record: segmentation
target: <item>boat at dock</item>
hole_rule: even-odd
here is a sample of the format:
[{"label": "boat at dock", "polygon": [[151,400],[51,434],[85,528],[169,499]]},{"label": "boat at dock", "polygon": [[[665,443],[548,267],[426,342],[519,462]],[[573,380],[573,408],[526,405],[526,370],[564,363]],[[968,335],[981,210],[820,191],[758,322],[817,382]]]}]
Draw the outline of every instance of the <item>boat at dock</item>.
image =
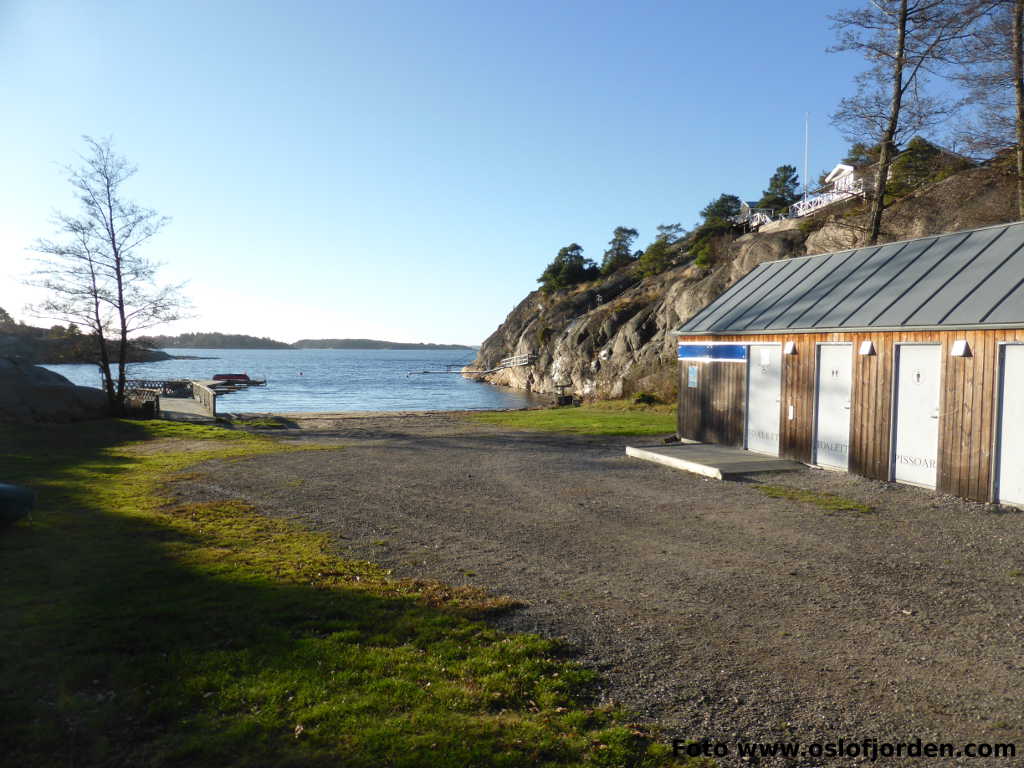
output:
[{"label": "boat at dock", "polygon": [[212,376],[212,381],[240,386],[262,386],[266,385],[266,378],[260,379],[251,377],[246,373],[219,373]]}]

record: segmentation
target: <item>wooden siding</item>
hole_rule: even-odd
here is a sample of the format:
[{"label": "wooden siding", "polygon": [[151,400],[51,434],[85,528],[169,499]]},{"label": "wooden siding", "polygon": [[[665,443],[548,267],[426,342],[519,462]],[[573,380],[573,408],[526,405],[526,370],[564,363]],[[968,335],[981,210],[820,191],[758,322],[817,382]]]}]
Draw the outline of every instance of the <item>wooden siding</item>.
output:
[{"label": "wooden siding", "polygon": [[[851,343],[853,355],[849,471],[879,480],[891,479],[894,353],[897,343],[940,343],[942,355],[937,491],[976,500],[991,501],[1000,341],[1024,341],[1024,330],[996,329],[967,331],[812,333],[681,336],[687,342],[716,341],[748,344],[766,342],[796,342],[796,355],[783,355],[780,456],[808,463],[813,462],[813,446],[816,366],[816,344],[828,342]],[[687,388],[686,361],[680,361],[679,435],[687,438],[743,446],[746,365],[738,363],[699,363],[701,376],[698,389]],[[972,357],[950,357],[952,342],[962,338],[969,342]],[[876,353],[871,357],[857,354],[864,340],[872,340]],[[793,406],[793,419],[787,418],[789,406]]]},{"label": "wooden siding", "polygon": [[[681,361],[680,399],[678,411],[678,427],[680,435],[689,439],[740,447],[744,445],[746,387],[746,364],[736,362],[705,362]],[[695,365],[698,369],[698,388],[688,387],[688,365]]]}]

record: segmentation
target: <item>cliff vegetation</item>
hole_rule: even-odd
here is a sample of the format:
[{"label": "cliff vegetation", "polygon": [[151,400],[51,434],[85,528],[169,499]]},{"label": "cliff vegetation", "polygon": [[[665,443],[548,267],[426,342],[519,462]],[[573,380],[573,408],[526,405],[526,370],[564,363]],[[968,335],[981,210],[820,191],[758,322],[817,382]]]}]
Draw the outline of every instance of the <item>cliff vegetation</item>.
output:
[{"label": "cliff vegetation", "polygon": [[[675,329],[761,262],[841,250],[863,244],[869,225],[867,203],[862,198],[841,202],[806,217],[778,219],[749,233],[731,220],[742,204],[736,195],[722,195],[702,210],[703,222],[691,232],[682,233],[676,224],[659,228],[659,236],[643,250],[633,251],[629,259],[612,269],[602,269],[584,259],[578,244],[562,250],[552,265],[570,265],[567,269],[548,268],[539,280],[540,288],[529,293],[482,345],[475,361],[466,370],[492,369],[505,356],[528,354],[536,357],[533,365],[502,370],[484,377],[491,383],[542,393],[554,393],[564,386],[566,391],[588,399],[618,398],[643,393],[671,402],[676,396]],[[880,242],[889,242],[997,224],[1016,220],[1016,169],[1008,157],[960,170],[951,169],[946,161],[930,170],[926,158],[908,158],[906,170],[896,169],[894,193],[886,208]]]}]

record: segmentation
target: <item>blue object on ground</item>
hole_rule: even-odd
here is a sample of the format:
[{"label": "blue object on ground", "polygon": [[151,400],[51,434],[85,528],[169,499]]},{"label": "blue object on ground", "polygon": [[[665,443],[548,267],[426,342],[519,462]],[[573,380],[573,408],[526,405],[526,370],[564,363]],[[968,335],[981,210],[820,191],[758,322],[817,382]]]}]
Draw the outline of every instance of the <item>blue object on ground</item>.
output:
[{"label": "blue object on ground", "polygon": [[0,483],[0,525],[10,524],[18,520],[29,516],[34,506],[35,500],[35,494],[31,489],[20,486]]}]

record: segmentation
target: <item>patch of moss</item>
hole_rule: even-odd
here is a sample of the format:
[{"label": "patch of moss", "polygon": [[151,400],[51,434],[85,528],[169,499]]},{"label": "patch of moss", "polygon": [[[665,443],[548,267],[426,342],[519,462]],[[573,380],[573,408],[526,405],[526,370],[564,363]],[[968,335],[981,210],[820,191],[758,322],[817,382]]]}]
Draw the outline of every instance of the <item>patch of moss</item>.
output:
[{"label": "patch of moss", "polygon": [[755,486],[760,493],[773,498],[779,498],[811,504],[829,512],[849,511],[867,514],[875,511],[871,506],[834,494],[784,486],[762,484]]}]

